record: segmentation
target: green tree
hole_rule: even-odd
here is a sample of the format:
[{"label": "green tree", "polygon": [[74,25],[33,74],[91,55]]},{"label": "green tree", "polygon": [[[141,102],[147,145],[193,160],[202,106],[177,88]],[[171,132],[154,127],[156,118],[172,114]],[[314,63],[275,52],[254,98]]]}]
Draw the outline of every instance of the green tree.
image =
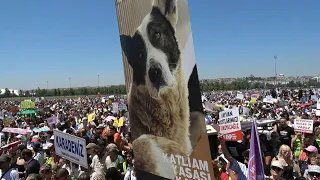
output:
[{"label": "green tree", "polygon": [[30,92],[28,91],[29,90],[25,91],[25,96],[28,97],[30,96]]},{"label": "green tree", "polygon": [[19,90],[19,96],[23,96],[23,91],[21,90]]},{"label": "green tree", "polygon": [[9,89],[7,88],[5,88],[4,97],[10,97],[11,95],[11,93]]}]

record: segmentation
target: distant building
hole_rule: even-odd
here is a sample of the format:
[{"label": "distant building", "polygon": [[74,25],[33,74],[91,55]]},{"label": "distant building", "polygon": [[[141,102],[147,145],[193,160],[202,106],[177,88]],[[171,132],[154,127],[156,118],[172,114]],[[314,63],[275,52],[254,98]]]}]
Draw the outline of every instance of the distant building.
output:
[{"label": "distant building", "polygon": [[[10,93],[12,94],[12,93],[18,96],[19,96],[19,90],[9,89]],[[6,94],[5,93],[5,89],[0,89],[0,95]]]}]

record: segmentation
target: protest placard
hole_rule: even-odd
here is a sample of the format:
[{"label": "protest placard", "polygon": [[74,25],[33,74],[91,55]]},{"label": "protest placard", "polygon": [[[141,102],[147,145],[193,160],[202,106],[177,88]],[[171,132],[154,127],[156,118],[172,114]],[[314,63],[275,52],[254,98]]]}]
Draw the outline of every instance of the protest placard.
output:
[{"label": "protest placard", "polygon": [[307,133],[312,134],[313,132],[313,120],[301,119],[295,119],[294,124],[295,131],[298,132]]},{"label": "protest placard", "polygon": [[200,179],[214,179],[210,150],[204,116],[195,55],[187,0],[123,0],[116,3],[118,21],[124,66],[125,78],[128,94],[128,103],[130,127],[132,133],[133,147],[135,154],[135,174],[137,179]]},{"label": "protest placard", "polygon": [[311,100],[316,101],[318,102],[318,98],[317,95],[311,95]]},{"label": "protest placard", "polygon": [[250,112],[250,109],[247,107],[243,107],[243,115],[249,116]]},{"label": "protest placard", "polygon": [[268,95],[270,96],[266,96],[263,100],[264,104],[265,103],[273,104],[275,101],[275,100],[272,96]]},{"label": "protest placard", "polygon": [[35,108],[35,103],[30,100],[24,100],[26,101],[22,101],[20,105],[20,108],[23,109],[31,109]]},{"label": "protest placard", "polygon": [[127,107],[126,104],[122,103],[118,103],[118,110],[120,111],[124,111],[122,110],[127,111]]},{"label": "protest placard", "polygon": [[66,133],[56,130],[54,130],[54,138],[55,154],[76,164],[78,164],[83,167],[88,168],[87,156],[86,147],[86,143],[85,139]]},{"label": "protest placard", "polygon": [[224,137],[226,140],[231,141],[238,141],[243,139],[241,128],[241,126],[239,114],[239,110],[238,108],[234,108],[232,109],[223,111],[219,113],[219,118],[218,123],[220,128],[220,132]]},{"label": "protest placard", "polygon": [[244,95],[242,94],[237,94],[236,99],[243,100],[244,99]]},{"label": "protest placard", "polygon": [[51,127],[51,126],[56,124],[57,122],[57,117],[58,116],[54,115],[44,120],[48,121],[47,122],[49,127]]},{"label": "protest placard", "polygon": [[113,113],[117,113],[119,110],[119,103],[115,102],[113,103],[112,104],[112,111]]}]

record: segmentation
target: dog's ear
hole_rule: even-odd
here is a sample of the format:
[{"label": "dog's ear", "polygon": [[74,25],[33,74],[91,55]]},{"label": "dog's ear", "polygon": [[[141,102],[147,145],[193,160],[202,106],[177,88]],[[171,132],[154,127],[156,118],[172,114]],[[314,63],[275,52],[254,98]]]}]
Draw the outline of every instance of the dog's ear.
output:
[{"label": "dog's ear", "polygon": [[132,47],[132,40],[131,36],[125,35],[120,35],[120,40],[122,49],[127,59],[129,64],[132,66],[133,66],[132,55],[133,48]]},{"label": "dog's ear", "polygon": [[168,19],[172,26],[173,27],[175,28],[177,23],[178,18],[178,14],[177,3],[178,0],[154,0],[153,3],[153,7],[155,7],[159,8],[163,15]]}]

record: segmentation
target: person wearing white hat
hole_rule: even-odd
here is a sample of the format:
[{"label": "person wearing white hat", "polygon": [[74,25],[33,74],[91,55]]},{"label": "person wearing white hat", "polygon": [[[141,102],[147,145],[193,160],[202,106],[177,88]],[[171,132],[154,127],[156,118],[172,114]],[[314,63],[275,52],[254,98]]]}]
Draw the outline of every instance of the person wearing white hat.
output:
[{"label": "person wearing white hat", "polygon": [[309,165],[307,170],[306,168],[304,175],[303,176],[303,177],[308,180],[320,180],[320,166],[319,166],[315,164],[311,165]]},{"label": "person wearing white hat", "polygon": [[283,173],[284,168],[282,164],[279,162],[281,161],[275,160],[273,161],[272,162],[270,168],[270,176],[265,178],[267,179],[265,180],[285,180],[285,179],[281,177]]}]

